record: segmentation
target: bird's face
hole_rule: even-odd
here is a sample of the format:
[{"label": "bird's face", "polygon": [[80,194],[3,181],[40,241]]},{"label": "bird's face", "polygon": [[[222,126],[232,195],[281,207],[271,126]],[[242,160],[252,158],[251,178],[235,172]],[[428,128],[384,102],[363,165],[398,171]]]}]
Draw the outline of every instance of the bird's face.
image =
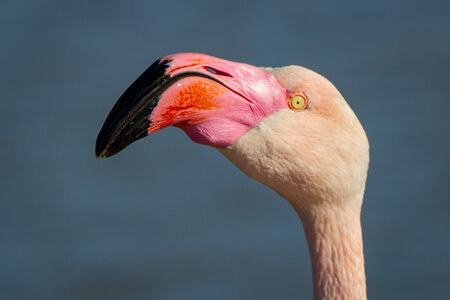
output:
[{"label": "bird's face", "polygon": [[[366,136],[358,120],[340,94],[330,82],[316,73],[301,67],[293,66],[275,69],[264,69],[245,64],[228,61],[201,54],[184,53],[165,57],[157,61],[138,78],[121,97],[112,109],[99,134],[96,146],[96,157],[108,157],[120,151],[131,143],[170,125],[182,128],[194,142],[216,147],[245,173],[271,187],[288,199],[307,198],[340,187],[345,193],[353,188],[347,181],[357,179],[357,185],[364,187],[365,174],[362,181],[357,177],[367,171],[368,157],[368,145]],[[361,162],[366,166],[362,168],[356,166]],[[304,191],[297,195],[290,195],[299,191]]]}]

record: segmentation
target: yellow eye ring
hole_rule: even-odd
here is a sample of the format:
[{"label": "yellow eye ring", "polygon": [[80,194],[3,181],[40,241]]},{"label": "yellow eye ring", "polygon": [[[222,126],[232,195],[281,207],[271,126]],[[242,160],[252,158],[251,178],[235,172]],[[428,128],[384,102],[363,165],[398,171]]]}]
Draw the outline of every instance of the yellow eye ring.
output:
[{"label": "yellow eye ring", "polygon": [[294,94],[288,101],[289,106],[292,110],[299,111],[303,110],[306,108],[307,104],[307,99],[305,95],[301,94]]}]

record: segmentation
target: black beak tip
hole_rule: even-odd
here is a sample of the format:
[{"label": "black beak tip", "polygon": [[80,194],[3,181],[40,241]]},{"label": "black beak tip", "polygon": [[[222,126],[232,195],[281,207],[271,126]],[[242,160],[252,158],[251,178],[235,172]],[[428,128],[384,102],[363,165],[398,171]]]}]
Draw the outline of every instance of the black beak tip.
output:
[{"label": "black beak tip", "polygon": [[171,60],[157,60],[128,88],[115,104],[104,123],[98,135],[95,147],[95,155],[97,159],[109,157],[119,152],[133,142],[148,135],[148,130],[150,123],[149,117],[153,109],[158,104],[160,88],[171,76],[165,74]]},{"label": "black beak tip", "polygon": [[115,155],[128,145],[128,141],[124,144],[117,143],[117,140],[111,140],[111,137],[105,134],[105,130],[102,128],[97,138],[96,144],[95,147],[95,155],[96,159],[105,158]]},{"label": "black beak tip", "polygon": [[102,143],[101,143],[98,138],[95,147],[95,155],[96,159],[105,158],[109,156],[107,152],[108,152],[104,144],[103,146]]},{"label": "black beak tip", "polygon": [[95,158],[98,159],[108,157],[104,155],[104,153],[97,152],[97,149],[95,152]]}]

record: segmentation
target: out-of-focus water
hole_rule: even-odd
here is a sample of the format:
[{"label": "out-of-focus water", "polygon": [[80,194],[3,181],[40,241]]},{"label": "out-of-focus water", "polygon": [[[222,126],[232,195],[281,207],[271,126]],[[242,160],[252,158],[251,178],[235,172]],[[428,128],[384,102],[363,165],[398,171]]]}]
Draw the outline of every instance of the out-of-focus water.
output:
[{"label": "out-of-focus water", "polygon": [[156,58],[172,53],[194,51],[261,66],[304,65],[326,76],[340,89],[364,125],[371,143],[371,162],[363,213],[368,294],[371,299],[450,299],[450,120],[450,1],[344,1],[334,2],[272,1],[269,5],[259,1],[88,1],[81,3],[44,0],[40,1],[7,1],[0,4],[1,101],[0,198],[0,299],[309,299],[312,293],[308,252],[300,222],[291,207],[271,190],[245,176],[214,149],[194,144],[179,130],[171,128],[134,144],[113,158],[95,161],[93,153],[96,135],[114,102],[135,78]]}]

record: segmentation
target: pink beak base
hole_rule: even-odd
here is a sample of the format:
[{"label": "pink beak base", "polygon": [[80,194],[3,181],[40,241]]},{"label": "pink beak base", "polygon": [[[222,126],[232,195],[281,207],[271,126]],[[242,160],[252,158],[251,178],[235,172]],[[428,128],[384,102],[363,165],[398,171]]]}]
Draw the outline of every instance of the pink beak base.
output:
[{"label": "pink beak base", "polygon": [[261,120],[282,108],[288,108],[286,98],[288,93],[284,87],[276,80],[275,76],[251,65],[233,62],[201,54],[189,53],[182,53],[164,57],[171,62],[166,74],[173,76],[184,73],[201,74],[206,75],[201,77],[194,75],[181,79],[172,85],[164,92],[150,116],[151,123],[148,132],[150,134],[170,125],[182,128],[194,142],[216,147],[225,147],[233,144],[245,133],[251,128],[258,125]]}]

